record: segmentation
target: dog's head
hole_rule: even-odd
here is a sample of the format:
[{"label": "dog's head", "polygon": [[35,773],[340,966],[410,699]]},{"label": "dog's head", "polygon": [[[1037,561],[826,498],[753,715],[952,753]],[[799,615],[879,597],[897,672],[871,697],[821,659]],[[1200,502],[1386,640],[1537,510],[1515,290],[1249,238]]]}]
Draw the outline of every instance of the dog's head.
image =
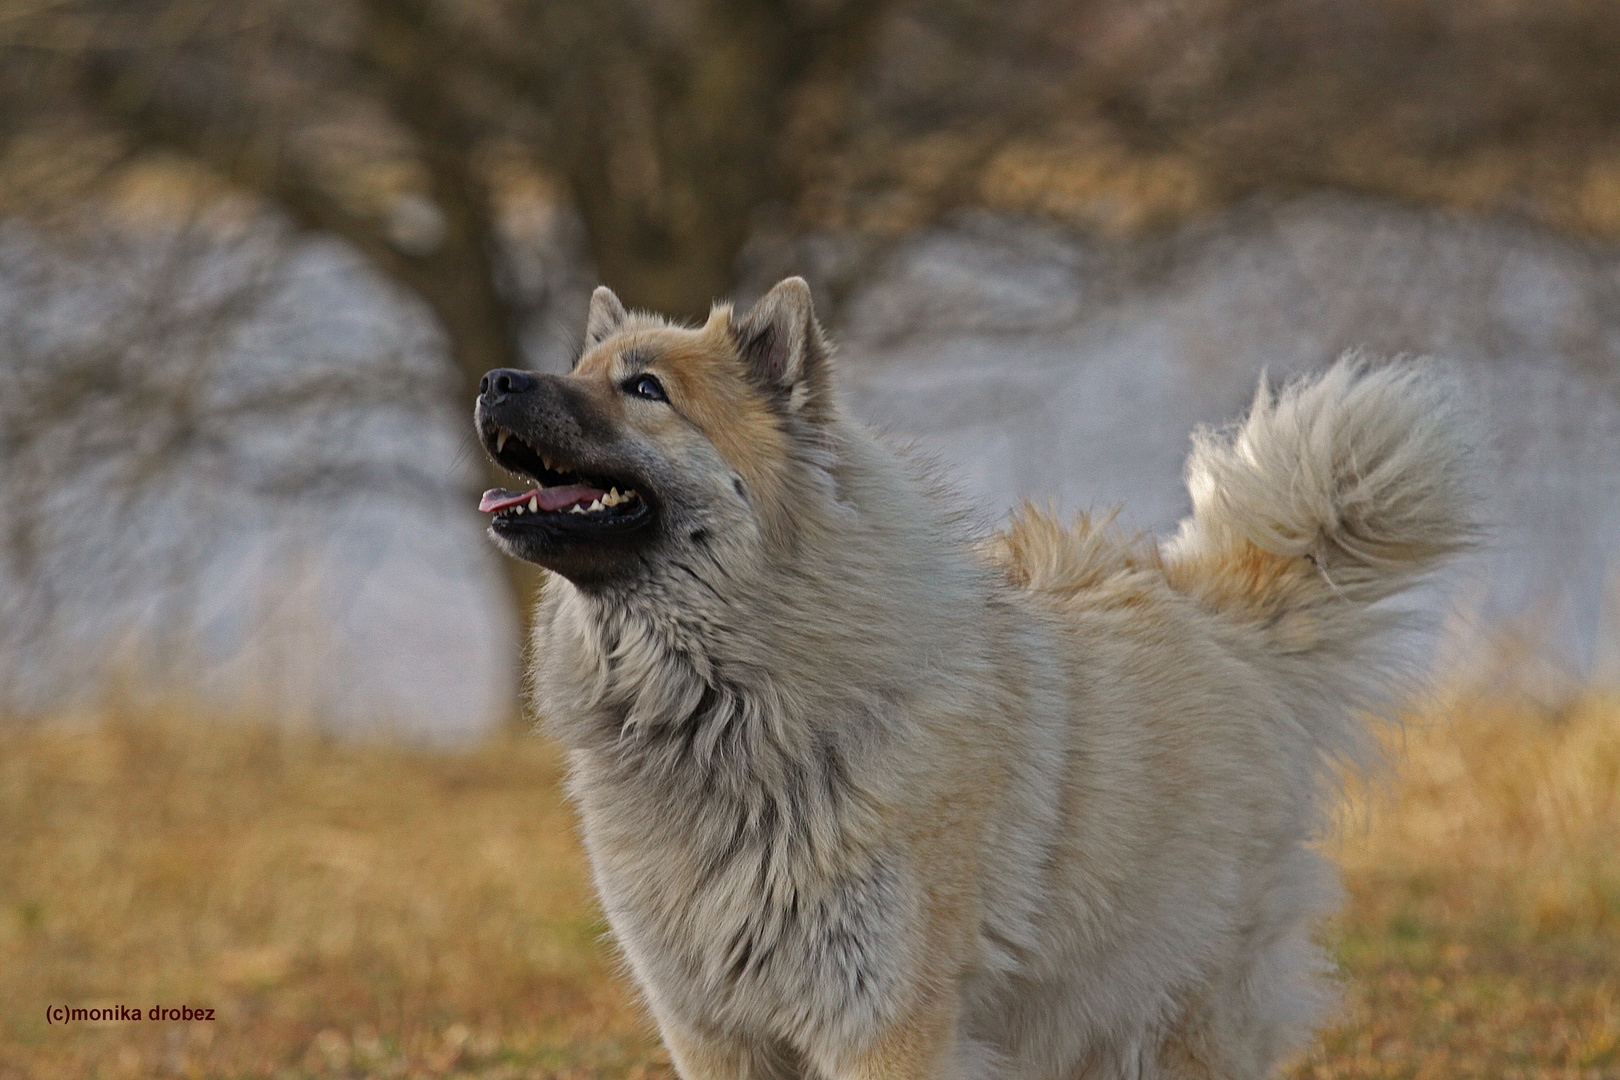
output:
[{"label": "dog's head", "polygon": [[608,288],[598,288],[592,298],[582,355],[567,376],[500,370],[485,375],[474,415],[482,444],[498,463],[534,483],[522,491],[491,490],[480,507],[493,515],[490,532],[506,553],[540,564],[586,587],[633,580],[655,562],[664,566],[683,551],[710,543],[788,545],[806,500],[825,498],[830,427],[835,420],[828,346],[815,319],[808,287],[800,277],[783,280],[741,318],[727,306],[716,306],[701,329],[682,328],[653,316],[628,312]]}]

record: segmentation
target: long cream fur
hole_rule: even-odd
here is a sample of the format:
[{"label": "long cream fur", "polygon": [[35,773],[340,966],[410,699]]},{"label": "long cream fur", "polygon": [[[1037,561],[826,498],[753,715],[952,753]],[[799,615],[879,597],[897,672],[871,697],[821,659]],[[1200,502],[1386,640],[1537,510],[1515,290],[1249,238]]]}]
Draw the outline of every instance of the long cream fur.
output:
[{"label": "long cream fur", "polygon": [[[604,402],[632,357],[671,388],[667,412],[628,406],[614,438],[660,479],[665,531],[617,585],[551,584],[540,609],[535,683],[543,715],[569,748],[573,788],[606,914],[683,1077],[1118,1080],[1264,1077],[1306,1034],[1328,998],[1310,928],[1334,894],[1333,874],[1309,846],[1321,823],[1328,760],[1356,744],[1360,712],[1388,687],[1390,619],[1371,603],[1402,589],[1471,538],[1467,453],[1446,384],[1418,368],[1341,363],[1276,395],[1263,390],[1243,425],[1197,435],[1187,474],[1195,512],[1163,546],[1025,508],[1001,534],[976,538],[929,472],[842,414],[804,284],[789,280],[742,320],[721,308],[702,330],[680,330],[593,311],[593,345],[572,379],[599,379]],[[707,418],[742,388],[771,407],[747,439]]]}]

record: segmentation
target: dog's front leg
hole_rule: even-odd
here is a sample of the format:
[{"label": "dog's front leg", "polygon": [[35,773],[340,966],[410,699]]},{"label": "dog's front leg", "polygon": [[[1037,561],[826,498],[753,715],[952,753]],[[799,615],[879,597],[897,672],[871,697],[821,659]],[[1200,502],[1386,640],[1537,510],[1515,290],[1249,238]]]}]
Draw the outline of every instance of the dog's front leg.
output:
[{"label": "dog's front leg", "polygon": [[757,1046],[736,1038],[695,1031],[673,1020],[660,1020],[660,1031],[678,1075],[684,1080],[805,1080],[805,1072],[793,1061],[794,1056],[776,1048]]},{"label": "dog's front leg", "polygon": [[857,1051],[819,1055],[818,1066],[832,1080],[979,1080],[965,1075],[958,1035],[959,1001],[954,988],[941,988],[901,1019],[889,1025]]}]

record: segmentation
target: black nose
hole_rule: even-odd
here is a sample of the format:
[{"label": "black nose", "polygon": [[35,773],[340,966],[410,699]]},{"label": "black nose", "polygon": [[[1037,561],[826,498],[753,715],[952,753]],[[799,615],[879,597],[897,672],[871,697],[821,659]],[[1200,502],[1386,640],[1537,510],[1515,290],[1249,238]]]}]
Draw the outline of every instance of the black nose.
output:
[{"label": "black nose", "polygon": [[480,382],[480,395],[486,403],[493,404],[507,397],[525,392],[533,386],[534,380],[529,374],[513,369],[497,369],[485,373]]}]

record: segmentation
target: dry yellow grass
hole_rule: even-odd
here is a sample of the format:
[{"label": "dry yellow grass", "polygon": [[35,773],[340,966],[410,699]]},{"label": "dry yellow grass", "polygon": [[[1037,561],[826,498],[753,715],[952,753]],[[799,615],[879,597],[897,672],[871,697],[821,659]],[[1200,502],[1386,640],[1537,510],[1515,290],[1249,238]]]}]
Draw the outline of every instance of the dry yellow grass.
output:
[{"label": "dry yellow grass", "polygon": [[[539,741],[516,739],[453,754],[276,734],[261,726],[147,715],[78,729],[42,728],[0,737],[0,1077],[440,1075],[457,1069],[483,1076],[641,1076],[658,1052],[600,946],[601,925],[558,785],[557,758]],[[50,1006],[213,1007],[215,1022],[47,1025],[45,1007]]]},{"label": "dry yellow grass", "polygon": [[[549,747],[517,738],[454,754],[271,732],[261,726],[146,713],[93,725],[36,727],[0,735],[0,1077],[272,1076],[669,1077],[668,1065],[610,960]],[[1301,1080],[1440,1077],[1617,1078],[1620,1067],[1620,699],[1595,695],[1553,714],[1465,695],[1393,739],[1401,769],[1380,785],[1355,789],[1339,854],[1348,869],[1349,904],[1327,932],[1346,972],[1346,1009],[1293,1074]],[[214,1021],[46,1024],[48,1006],[213,1007]]]},{"label": "dry yellow grass", "polygon": [[1346,976],[1346,1009],[1297,1074],[1302,1078],[1574,1078],[1606,1080],[1620,1076],[1620,696],[1595,692],[1555,710],[1481,693],[1460,693],[1442,707],[1385,735],[1395,772],[1378,782],[1353,784],[1334,853],[1345,869],[1350,902],[1329,930]]}]

